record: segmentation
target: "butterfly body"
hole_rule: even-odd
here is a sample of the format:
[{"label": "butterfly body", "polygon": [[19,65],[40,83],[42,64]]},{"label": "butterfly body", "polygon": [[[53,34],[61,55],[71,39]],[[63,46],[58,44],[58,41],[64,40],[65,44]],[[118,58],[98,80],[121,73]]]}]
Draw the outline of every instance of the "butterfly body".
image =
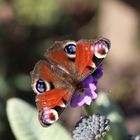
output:
[{"label": "butterfly body", "polygon": [[45,60],[40,60],[35,66],[32,72],[31,71],[32,81],[32,87],[34,91],[37,95],[36,96],[36,102],[39,112],[39,117],[40,121],[43,126],[48,126],[52,124],[59,119],[60,114],[61,114],[68,104],[74,91],[76,90],[80,92],[82,92],[82,88],[81,84],[82,80],[83,80],[94,71],[106,56],[109,50],[110,46],[109,41],[106,39],[101,39],[97,40],[82,40],[76,41],[78,42],[68,40],[64,41],[58,41],[53,44],[44,54]]}]

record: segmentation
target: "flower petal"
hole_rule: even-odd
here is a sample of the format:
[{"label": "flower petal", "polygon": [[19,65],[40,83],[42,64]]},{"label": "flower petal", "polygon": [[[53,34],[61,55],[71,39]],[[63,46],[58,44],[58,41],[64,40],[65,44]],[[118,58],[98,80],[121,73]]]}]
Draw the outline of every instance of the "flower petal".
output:
[{"label": "flower petal", "polygon": [[85,96],[83,100],[81,100],[78,104],[78,106],[81,106],[85,104],[90,105],[92,101],[91,97],[87,96]]},{"label": "flower petal", "polygon": [[96,85],[97,84],[97,80],[91,75],[89,76],[83,81],[82,80],[82,85],[84,88],[88,88],[89,87],[89,83],[92,83]]},{"label": "flower petal", "polygon": [[79,100],[79,96],[75,93],[74,93],[71,100],[70,105],[71,103],[71,107],[77,107],[78,105]]},{"label": "flower petal", "polygon": [[90,105],[93,99],[94,101],[97,97],[97,93],[95,92],[97,83],[97,79],[101,77],[103,73],[102,65],[100,65],[95,71],[92,75],[88,76],[85,80],[81,82],[81,86],[83,87],[81,87],[83,90],[83,92],[79,93],[81,92],[75,91],[75,92],[72,97],[71,102],[71,106],[74,107],[81,106],[85,104]]},{"label": "flower petal", "polygon": [[101,77],[103,74],[103,66],[101,65],[99,66],[98,67],[93,73],[92,76],[97,79],[101,78]]},{"label": "flower petal", "polygon": [[97,93],[95,92],[96,88],[96,86],[94,84],[90,83],[89,86],[91,91],[92,97],[92,99],[96,99],[97,97]]}]

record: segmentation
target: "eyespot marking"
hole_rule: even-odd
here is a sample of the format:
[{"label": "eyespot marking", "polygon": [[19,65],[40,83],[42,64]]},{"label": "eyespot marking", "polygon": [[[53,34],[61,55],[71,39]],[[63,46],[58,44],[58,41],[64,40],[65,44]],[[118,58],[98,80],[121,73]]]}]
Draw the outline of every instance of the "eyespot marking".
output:
[{"label": "eyespot marking", "polygon": [[51,109],[45,108],[43,112],[41,113],[40,114],[39,119],[40,117],[41,124],[44,126],[48,126],[52,124],[56,121],[57,121],[59,117],[58,118],[58,114],[56,110],[55,109]]},{"label": "eyespot marking", "polygon": [[37,80],[36,79],[33,85],[33,89],[35,93],[39,94],[50,90],[52,86],[51,83],[48,82],[44,80],[40,79]]},{"label": "eyespot marking", "polygon": [[95,43],[95,50],[94,48],[95,56],[98,58],[105,58],[109,50],[110,46],[110,45],[109,41],[105,39],[102,39],[98,41]]},{"label": "eyespot marking", "polygon": [[39,79],[36,83],[36,87],[37,91],[41,93],[46,91],[46,86],[45,82],[41,79]]},{"label": "eyespot marking", "polygon": [[72,59],[76,57],[76,43],[74,42],[68,42],[66,45],[65,43],[64,50],[66,53],[69,59],[70,58]]}]

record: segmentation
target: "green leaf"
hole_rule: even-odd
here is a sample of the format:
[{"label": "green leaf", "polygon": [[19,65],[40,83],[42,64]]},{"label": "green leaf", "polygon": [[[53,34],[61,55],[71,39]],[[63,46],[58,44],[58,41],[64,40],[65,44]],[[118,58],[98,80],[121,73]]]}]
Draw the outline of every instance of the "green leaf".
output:
[{"label": "green leaf", "polygon": [[7,101],[7,114],[10,125],[15,136],[17,140],[53,140],[60,140],[58,139],[65,140],[72,140],[71,136],[70,135],[60,124],[56,123],[53,125],[47,128],[42,127],[39,122],[38,119],[38,114],[35,108],[31,106],[31,105],[20,99],[16,98],[12,98]]}]

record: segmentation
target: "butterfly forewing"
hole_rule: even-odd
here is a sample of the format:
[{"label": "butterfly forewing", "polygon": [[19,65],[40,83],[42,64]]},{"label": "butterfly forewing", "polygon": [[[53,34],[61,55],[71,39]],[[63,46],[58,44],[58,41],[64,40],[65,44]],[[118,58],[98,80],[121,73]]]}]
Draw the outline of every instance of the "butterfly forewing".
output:
[{"label": "butterfly forewing", "polygon": [[80,40],[77,42],[76,49],[76,63],[75,63],[77,71],[78,71],[79,74],[80,72],[80,79],[82,80],[88,76],[89,74],[93,73],[96,69],[101,63],[106,56],[110,48],[110,44],[109,40],[108,40],[104,38],[96,40]]},{"label": "butterfly forewing", "polygon": [[[54,43],[50,49],[49,48],[45,54],[45,58],[51,62],[52,63],[54,63],[63,70],[71,76],[72,78],[78,81],[82,80],[88,76],[90,74],[95,71],[96,68],[100,65],[102,61],[106,56],[108,52],[110,47],[110,41],[104,38],[100,38],[102,39],[94,40],[83,40],[83,39],[76,42],[67,40],[65,41],[58,41]],[[75,49],[73,49],[74,47],[75,45]],[[67,50],[65,49],[68,48]],[[72,50],[74,51],[71,51]],[[76,79],[75,78],[76,76]]]},{"label": "butterfly forewing", "polygon": [[[54,65],[49,63],[45,61],[39,61],[35,66],[34,70],[32,72],[32,87],[34,91],[37,95],[36,96],[36,103],[39,110],[39,118],[43,126],[48,126],[55,122],[66,107],[70,99],[73,88],[66,82],[64,82],[64,77],[63,72],[60,72],[58,68]],[[58,73],[56,72],[59,71]]]}]

